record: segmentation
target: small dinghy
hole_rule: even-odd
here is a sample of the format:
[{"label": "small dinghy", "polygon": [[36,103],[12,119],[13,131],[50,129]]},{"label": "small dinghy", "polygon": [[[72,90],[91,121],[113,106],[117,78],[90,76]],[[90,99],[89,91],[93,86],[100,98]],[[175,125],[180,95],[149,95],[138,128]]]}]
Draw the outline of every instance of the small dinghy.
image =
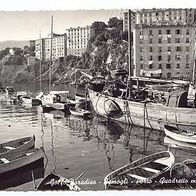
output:
[{"label": "small dinghy", "polygon": [[17,152],[29,149],[34,147],[35,143],[35,136],[31,136],[33,137],[26,137],[14,140],[0,144],[0,155],[1,155],[12,152]]},{"label": "small dinghy", "polygon": [[65,190],[76,191],[80,191],[80,189],[73,180],[70,180],[66,178],[61,176],[54,173],[51,173],[45,177],[42,182],[38,185],[37,190],[43,191],[48,190]]},{"label": "small dinghy", "polygon": [[164,125],[164,131],[166,135],[173,139],[183,142],[192,143],[196,143],[196,132],[191,132],[184,130],[182,130],[172,126]]},{"label": "small dinghy", "polygon": [[34,98],[33,98],[29,96],[23,96],[22,95],[21,100],[24,104],[31,104],[33,106],[38,106],[42,104],[41,100]]},{"label": "small dinghy", "polygon": [[120,168],[112,172],[106,176],[104,180],[105,188],[112,189],[123,189],[134,188],[144,184],[146,184],[150,182],[162,174],[170,170],[175,161],[175,159],[172,153],[168,151],[164,151],[162,152],[156,153],[139,159]]},{"label": "small dinghy", "polygon": [[44,153],[42,148],[35,148],[30,150],[15,152],[11,152],[4,154],[0,155],[0,174],[2,174],[6,172],[14,170],[32,163],[39,160],[40,159],[44,157]]},{"label": "small dinghy", "polygon": [[90,115],[91,113],[92,112],[83,109],[71,107],[69,109],[71,114],[78,117],[86,117]]}]

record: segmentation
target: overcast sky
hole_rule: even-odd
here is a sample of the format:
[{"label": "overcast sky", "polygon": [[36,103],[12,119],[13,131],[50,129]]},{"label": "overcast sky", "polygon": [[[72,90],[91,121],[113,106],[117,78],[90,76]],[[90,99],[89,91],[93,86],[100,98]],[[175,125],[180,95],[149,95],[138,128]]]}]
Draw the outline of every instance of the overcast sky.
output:
[{"label": "overcast sky", "polygon": [[9,40],[24,40],[39,39],[39,32],[41,31],[42,37],[46,37],[50,33],[51,15],[53,15],[54,21],[54,33],[65,33],[65,29],[72,27],[91,25],[95,21],[103,21],[107,23],[109,18],[114,17],[122,17],[123,10],[103,10],[99,9],[101,10],[71,11],[32,11],[10,12],[0,11],[0,41]]}]

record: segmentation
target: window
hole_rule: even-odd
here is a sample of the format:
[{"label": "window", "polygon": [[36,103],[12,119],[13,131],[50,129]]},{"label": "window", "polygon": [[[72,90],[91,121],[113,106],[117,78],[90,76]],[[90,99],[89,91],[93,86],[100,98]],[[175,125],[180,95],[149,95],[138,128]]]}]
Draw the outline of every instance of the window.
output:
[{"label": "window", "polygon": [[169,71],[167,74],[167,78],[171,78],[171,73]]},{"label": "window", "polygon": [[152,43],[152,38],[149,38],[149,43]]},{"label": "window", "polygon": [[143,39],[140,38],[139,43],[142,44],[143,43]]},{"label": "window", "polygon": [[151,46],[149,49],[150,52],[153,52],[153,48]]},{"label": "window", "polygon": [[180,60],[181,58],[181,56],[179,55],[175,55],[175,60]]},{"label": "window", "polygon": [[186,38],[186,43],[189,43],[189,38]]},{"label": "window", "polygon": [[144,51],[143,50],[141,46],[140,48],[140,52]]},{"label": "window", "polygon": [[180,69],[180,64],[178,62],[176,65],[176,69]]},{"label": "window", "polygon": [[167,55],[167,61],[170,61],[171,59],[171,55]]},{"label": "window", "polygon": [[190,68],[190,64],[188,63],[186,63],[186,68]]},{"label": "window", "polygon": [[144,60],[143,59],[143,56],[140,56],[140,61]]},{"label": "window", "polygon": [[171,38],[169,36],[167,39],[168,44],[169,43],[171,43]]},{"label": "window", "polygon": [[168,47],[168,52],[171,52],[171,47]]},{"label": "window", "polygon": [[186,55],[186,61],[189,61],[189,55]]},{"label": "window", "polygon": [[158,50],[160,54],[162,51],[162,47],[159,47]]},{"label": "window", "polygon": [[159,69],[162,69],[162,64],[159,64],[158,68],[159,66]]},{"label": "window", "polygon": [[176,34],[181,34],[181,33],[180,29],[177,29],[176,32]]},{"label": "window", "polygon": [[177,52],[181,51],[181,47],[179,45],[177,48],[176,46],[176,51],[179,51]]},{"label": "window", "polygon": [[186,35],[189,35],[189,29],[186,29]]},{"label": "window", "polygon": [[162,30],[158,30],[158,34],[161,35],[162,34]]},{"label": "window", "polygon": [[143,69],[143,64],[140,64],[140,68]]},{"label": "window", "polygon": [[169,63],[166,64],[166,69],[171,69],[171,64]]},{"label": "window", "polygon": [[180,43],[180,38],[175,38],[175,43]]},{"label": "window", "polygon": [[189,47],[187,45],[186,50],[187,51],[189,51]]},{"label": "window", "polygon": [[153,64],[149,64],[149,69],[152,69],[153,68]]},{"label": "window", "polygon": [[153,60],[153,56],[151,54],[149,60]]},{"label": "window", "polygon": [[158,55],[158,61],[161,61],[162,60],[162,56],[160,55]]},{"label": "window", "polygon": [[158,41],[158,43],[162,43],[162,38],[159,38]]},{"label": "window", "polygon": [[149,35],[153,35],[152,32],[152,30],[149,30]]},{"label": "window", "polygon": [[171,30],[169,28],[167,31],[166,29],[166,34],[171,34]]}]

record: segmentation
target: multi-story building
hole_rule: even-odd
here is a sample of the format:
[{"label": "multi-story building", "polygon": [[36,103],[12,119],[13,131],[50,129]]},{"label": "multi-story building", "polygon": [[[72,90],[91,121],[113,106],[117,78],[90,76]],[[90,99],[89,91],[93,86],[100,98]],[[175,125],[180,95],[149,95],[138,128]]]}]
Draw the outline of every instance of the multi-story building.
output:
[{"label": "multi-story building", "polygon": [[81,27],[66,29],[67,37],[67,54],[69,55],[73,55],[80,56],[85,52],[87,47],[88,41],[89,40],[91,36],[93,31],[92,30],[91,26],[87,26],[85,27]]},{"label": "multi-story building", "polygon": [[[129,30],[128,29],[128,24],[129,26],[128,21],[128,12],[124,12],[123,15],[123,31]],[[135,26],[136,22],[136,12],[135,11],[131,11],[131,28],[132,30]]]},{"label": "multi-story building", "polygon": [[194,25],[186,24],[188,25],[182,25],[178,24],[174,25],[167,23],[168,24],[152,25],[136,25],[134,31],[134,54],[135,76],[147,76],[165,78],[173,78],[190,79],[194,61],[195,40],[196,30]]},{"label": "multi-story building", "polygon": [[[66,34],[58,35],[60,34],[53,34],[52,39],[50,35],[49,34],[48,38],[44,38],[36,40],[35,41],[35,55],[38,59],[45,60],[50,60],[52,57],[52,60],[58,59],[67,55],[67,38]],[[51,50],[51,45],[52,47],[52,53]],[[52,46],[51,43],[51,39],[52,41]]]},{"label": "multi-story building", "polygon": [[159,23],[168,22],[172,22],[178,24],[178,23],[183,24],[194,24],[196,21],[196,9],[195,9],[189,8],[191,9],[143,9],[139,11],[137,11],[136,18],[136,24],[142,24],[149,25]]}]

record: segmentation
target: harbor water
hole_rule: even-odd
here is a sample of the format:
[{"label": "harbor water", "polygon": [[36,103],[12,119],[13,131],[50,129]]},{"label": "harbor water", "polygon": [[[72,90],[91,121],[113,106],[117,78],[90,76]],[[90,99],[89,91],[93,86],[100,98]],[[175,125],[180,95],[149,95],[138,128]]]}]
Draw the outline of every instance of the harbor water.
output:
[{"label": "harbor water", "polygon": [[[176,158],[176,162],[181,162],[187,159],[195,159],[196,151],[196,146],[192,145],[188,146],[178,143],[165,137],[164,133],[160,131],[141,128],[109,121],[95,115],[90,119],[85,119],[72,116],[67,116],[62,112],[56,111],[49,113],[43,113],[41,106],[33,107],[26,105],[12,105],[5,102],[0,102],[0,143],[27,136],[35,135],[36,141],[35,147],[43,147],[45,153],[43,170],[44,177],[52,171],[62,176],[69,178],[76,179],[81,175],[77,182],[78,186],[83,190],[104,190],[104,178],[107,174],[116,169],[143,156],[169,149],[170,148]],[[36,185],[38,185],[43,178],[27,181],[23,180],[20,171],[17,178],[23,182],[14,185],[6,186],[5,190],[22,190],[20,191],[34,190]],[[35,87],[16,87],[16,90],[28,90],[28,93],[34,94],[38,92]],[[0,181],[6,180],[1,178]]]}]

